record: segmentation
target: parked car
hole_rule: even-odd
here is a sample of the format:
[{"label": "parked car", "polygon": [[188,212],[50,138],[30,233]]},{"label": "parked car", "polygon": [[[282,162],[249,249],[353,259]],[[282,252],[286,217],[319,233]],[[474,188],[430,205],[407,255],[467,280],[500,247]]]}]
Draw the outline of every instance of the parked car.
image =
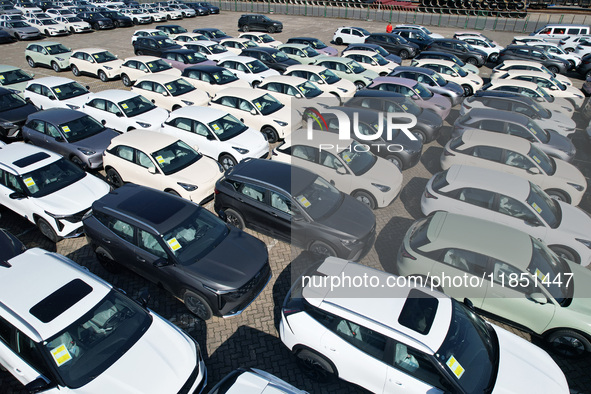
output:
[{"label": "parked car", "polygon": [[225,47],[214,41],[208,41],[201,40],[197,41],[184,43],[184,47],[200,53],[208,59],[217,63],[219,61],[228,56],[233,56],[236,54],[230,51]]},{"label": "parked car", "polygon": [[147,56],[136,56],[134,57],[126,58],[121,66],[120,72],[121,80],[125,86],[132,86],[139,78],[143,78],[147,75],[162,73],[177,77],[181,76],[181,71],[173,67],[167,62],[159,57]]},{"label": "parked car", "polygon": [[444,38],[442,35],[435,33],[432,32],[427,28],[421,25],[413,24],[400,24],[395,26],[395,29],[407,29],[419,31],[425,34],[431,38],[434,39],[440,39]]},{"label": "parked car", "polygon": [[173,67],[181,71],[181,72],[188,67],[196,65],[208,65],[212,66],[216,64],[214,61],[209,60],[203,55],[193,50],[187,49],[175,49],[162,52],[160,56],[163,59]]},{"label": "parked car", "polygon": [[251,84],[254,87],[258,85],[263,79],[267,77],[279,75],[279,72],[270,68],[258,59],[246,56],[229,56],[220,60],[217,64],[218,66],[226,68],[232,71],[239,79],[244,80]]},{"label": "parked car", "polygon": [[252,47],[257,47],[257,44],[252,41],[245,38],[227,38],[220,41],[220,45],[224,46],[226,48],[231,52],[237,55],[243,50]]},{"label": "parked car", "polygon": [[2,30],[2,28],[0,25],[0,43],[10,43],[14,42],[14,40],[12,36],[6,31]]},{"label": "parked car", "polygon": [[338,51],[336,48],[328,46],[322,41],[316,38],[310,37],[292,37],[287,40],[286,44],[304,44],[308,45],[321,54],[325,55],[334,56],[338,56]]},{"label": "parked car", "polygon": [[80,18],[74,15],[70,16],[64,16],[56,17],[55,20],[60,23],[65,25],[66,27],[72,34],[77,33],[85,33],[92,32],[93,30],[90,24],[84,21]]},{"label": "parked car", "polygon": [[9,260],[18,255],[26,251],[25,245],[16,237],[12,234],[6,230],[0,228],[0,261],[4,262]]},{"label": "parked car", "polygon": [[152,18],[150,14],[144,10],[137,8],[130,8],[122,10],[122,12],[117,12],[117,14],[121,14],[126,17],[131,19],[133,25],[148,24],[152,23]]},{"label": "parked car", "polygon": [[77,17],[90,24],[94,30],[100,30],[111,29],[115,28],[113,20],[104,16],[98,12],[81,12],[76,15]]},{"label": "parked car", "polygon": [[272,34],[277,32],[278,33],[282,32],[283,28],[283,24],[279,21],[270,19],[268,16],[260,14],[244,14],[239,17],[238,23],[238,29],[244,32],[255,31],[264,31]]},{"label": "parked car", "polygon": [[492,69],[491,78],[494,78],[496,74],[510,72],[510,71],[519,70],[542,71],[556,79],[562,83],[568,86],[573,86],[572,81],[567,77],[563,75],[554,73],[547,68],[542,64],[538,62],[534,61],[516,60],[507,60]]},{"label": "parked car", "polygon": [[85,172],[66,158],[42,148],[18,142],[0,148],[0,172],[3,176],[4,182],[0,183],[0,203],[37,226],[42,234],[54,243],[64,238],[76,237],[82,234],[82,217],[90,209],[91,203],[109,192],[108,184],[96,177]]},{"label": "parked car", "polygon": [[339,191],[323,178],[305,169],[274,161],[252,159],[236,164],[216,185],[214,210],[230,224],[242,229],[247,227],[325,256],[338,256],[354,260],[361,259],[373,245],[375,238],[375,216],[368,207],[354,198]]},{"label": "parked car", "polygon": [[185,3],[186,6],[192,8],[195,12],[197,17],[198,16],[210,15],[210,10],[207,8],[198,3]]},{"label": "parked car", "polygon": [[182,48],[182,46],[176,43],[169,38],[151,37],[138,37],[133,43],[133,47],[135,55],[140,56],[144,55],[160,57],[163,52],[165,51]]},{"label": "parked car", "polygon": [[71,49],[66,47],[59,42],[43,41],[45,42],[29,44],[25,50],[25,58],[30,67],[33,68],[39,65],[50,67],[56,72],[60,72],[64,69],[69,68],[69,59],[72,53]]},{"label": "parked car", "polygon": [[194,41],[209,41],[209,38],[201,34],[195,33],[187,32],[185,33],[181,33],[176,35],[174,40],[177,44],[182,45],[186,43],[190,43]]},{"label": "parked car", "polygon": [[238,36],[241,38],[246,38],[256,43],[259,47],[264,47],[276,48],[283,43],[276,40],[267,33],[259,32],[248,32],[246,33],[242,33]]},{"label": "parked car", "polygon": [[283,52],[276,48],[264,47],[260,47],[256,48],[250,48],[243,50],[239,55],[254,58],[259,60],[268,67],[282,73],[291,65],[302,64],[298,61],[290,58]]},{"label": "parked car", "polygon": [[476,91],[480,90],[483,85],[483,81],[481,77],[468,72],[463,69],[451,61],[443,60],[438,60],[425,59],[421,60],[413,60],[410,66],[417,67],[422,67],[432,70],[447,81],[455,83],[461,86],[464,91],[464,96],[471,96]]},{"label": "parked car", "polygon": [[263,394],[270,390],[288,394],[307,394],[307,392],[300,390],[288,383],[267,372],[253,368],[238,368],[227,375],[207,393],[210,394],[220,394],[224,392],[228,393],[235,392],[242,392],[246,390],[252,391],[252,394]]},{"label": "parked car", "polygon": [[187,29],[179,25],[172,24],[168,24],[166,25],[157,25],[154,29],[160,30],[166,34],[168,35],[168,36],[171,40],[175,40],[177,36],[183,34],[188,33]]},{"label": "parked car", "polygon": [[265,78],[255,89],[259,91],[268,93],[284,105],[302,113],[306,107],[310,106],[312,102],[333,99],[333,95],[325,93],[313,83],[305,79],[292,76],[279,75]]},{"label": "parked car", "polygon": [[379,74],[373,71],[367,69],[357,62],[348,58],[328,56],[321,55],[317,57],[314,65],[322,66],[330,70],[339,77],[354,83],[357,89],[362,89],[371,84],[373,80],[379,76]]},{"label": "parked car", "polygon": [[464,88],[455,82],[449,82],[436,72],[429,68],[415,67],[406,67],[400,66],[393,71],[389,76],[414,80],[428,87],[432,92],[437,93],[448,98],[454,106],[460,102],[464,95]]},{"label": "parked car", "polygon": [[568,61],[570,65],[569,70],[574,70],[580,65],[581,61],[581,57],[576,55],[565,52],[558,44],[552,43],[529,43],[529,45],[542,49],[547,53],[555,57]]},{"label": "parked car", "polygon": [[118,57],[107,50],[97,48],[86,48],[73,51],[73,52],[70,58],[70,67],[74,76],[78,77],[84,74],[98,77],[102,82],[106,82],[109,80],[120,76],[120,68],[123,62],[117,58]]},{"label": "parked car", "polygon": [[433,40],[430,36],[419,30],[410,29],[396,28],[391,32],[418,46],[419,50],[425,49]]},{"label": "parked car", "polygon": [[556,74],[565,74],[571,67],[569,62],[554,56],[542,49],[527,45],[509,45],[499,53],[499,57],[497,59],[497,63],[502,63],[507,60],[519,60],[534,61],[542,64],[550,71]]},{"label": "parked car", "polygon": [[216,28],[198,28],[193,30],[193,33],[196,33],[204,35],[211,41],[218,42],[226,38],[231,38],[231,37],[221,30]]},{"label": "parked car", "polygon": [[457,37],[453,37],[469,44],[473,47],[482,51],[486,53],[487,57],[486,61],[489,62],[496,63],[500,51],[505,48],[483,37],[477,36],[465,35]]},{"label": "parked car", "polygon": [[4,65],[0,64],[0,86],[13,92],[18,94],[23,97],[24,90],[28,83],[28,81],[33,80],[34,74],[29,74],[17,67],[12,66],[8,65]]},{"label": "parked car", "polygon": [[549,24],[542,28],[538,29],[534,32],[529,35],[535,37],[539,37],[552,42],[559,41],[570,36],[576,36],[589,35],[591,31],[590,27],[586,25],[566,24]]},{"label": "parked car", "polygon": [[466,63],[479,67],[483,66],[489,56],[484,51],[474,48],[469,44],[461,40],[439,38],[441,39],[435,39],[431,44],[426,47],[426,51],[437,51],[450,53],[455,55]]},{"label": "parked car", "polygon": [[199,5],[208,9],[210,14],[219,14],[220,12],[220,8],[211,4],[212,3],[206,2],[198,2],[195,4],[199,4]]},{"label": "parked car", "polygon": [[388,60],[399,65],[401,64],[402,60],[399,56],[392,54],[387,51],[381,46],[376,44],[360,43],[350,44],[342,51],[342,55],[345,56],[347,52],[352,50],[359,51],[363,51],[376,53],[380,55],[387,60]]},{"label": "parked car", "polygon": [[246,81],[239,79],[236,75],[226,68],[214,65],[213,66],[205,65],[196,65],[183,69],[182,76],[189,82],[198,89],[206,92],[211,98],[218,92],[227,88],[251,88],[250,84]]},{"label": "parked car", "polygon": [[[100,14],[106,18],[110,19],[113,23],[114,26],[118,28],[123,27],[130,27],[136,24],[133,18],[120,12],[113,10],[111,11],[101,11]],[[151,22],[151,17],[147,16],[148,15],[143,15],[143,19],[147,24],[149,19]]]},{"label": "parked car", "polygon": [[14,21],[0,21],[0,29],[6,32],[16,40],[24,40],[37,38],[41,38],[41,33],[39,29],[30,25],[30,24],[24,21],[20,21],[16,20]]},{"label": "parked car", "polygon": [[419,46],[408,41],[399,35],[392,33],[372,33],[365,39],[365,43],[379,45],[389,52],[398,56],[402,59],[412,58],[420,51]]},{"label": "parked car", "polygon": [[581,65],[577,68],[577,72],[586,79],[587,77],[591,76],[591,53],[590,55],[586,55],[582,58]]},{"label": "parked car", "polygon": [[32,18],[27,21],[32,26],[37,28],[47,37],[69,35],[70,33],[68,29],[65,25],[58,22],[51,18],[38,19],[36,18]]},{"label": "parked car", "polygon": [[310,64],[314,63],[316,58],[321,54],[307,44],[287,44],[283,44],[278,47],[279,50],[286,54],[289,58],[294,60],[302,64]]},{"label": "parked car", "polygon": [[27,117],[33,113],[37,112],[38,108],[33,104],[24,100],[21,96],[6,88],[0,87],[0,137],[7,139],[16,139],[20,138],[20,131]]},{"label": "parked car", "polygon": [[372,53],[363,50],[359,51],[355,50],[350,50],[344,53],[342,57],[351,59],[357,62],[362,65],[365,69],[375,72],[381,76],[386,76],[396,68],[399,65],[386,59],[377,53]]},{"label": "parked car", "polygon": [[206,105],[209,100],[207,93],[198,90],[190,83],[186,79],[167,74],[154,74],[138,80],[130,90],[143,96],[158,106],[168,110],[174,110],[185,106],[202,105]]},{"label": "parked car", "polygon": [[356,27],[340,27],[334,32],[332,41],[338,45],[358,43],[364,43],[367,37],[369,37],[371,33],[366,30],[362,28]]},{"label": "parked car", "polygon": [[56,108],[80,109],[90,94],[88,88],[84,87],[77,82],[68,78],[56,77],[45,77],[32,80],[28,84],[24,94],[25,99],[41,109]]},{"label": "parked car", "polygon": [[455,63],[466,71],[474,74],[478,75],[480,70],[477,66],[472,64],[468,64],[463,61],[458,57],[452,53],[444,52],[432,51],[428,51],[424,50],[416,56],[414,60],[431,59],[447,60]]},{"label": "parked car", "polygon": [[591,36],[589,35],[586,35],[582,36],[569,36],[560,40],[559,43],[560,46],[565,52],[570,53],[574,52],[575,48],[576,48],[580,41],[587,41]]},{"label": "parked car", "polygon": [[345,99],[353,96],[357,90],[355,85],[350,81],[342,78],[338,76],[330,70],[322,66],[314,65],[294,65],[288,67],[283,75],[297,77],[306,79],[314,84],[325,93],[333,94],[341,104]]},{"label": "parked car", "polygon": [[132,45],[134,41],[139,37],[149,37],[164,38],[168,38],[168,35],[163,31],[159,29],[139,29],[134,32],[131,38]]},{"label": "parked car", "polygon": [[[407,280],[405,286],[388,287],[387,291],[377,288],[340,286],[331,290],[329,282],[314,286],[315,281],[334,276],[375,278],[381,284],[396,282],[397,278],[391,274],[341,259],[328,258],[315,271],[304,274],[309,279],[297,278],[288,293],[282,306],[279,333],[281,340],[300,362],[306,375],[317,380],[328,380],[336,376],[374,393],[404,391],[420,393],[442,393],[449,390],[459,393],[490,392],[520,392],[533,389],[541,393],[569,393],[568,384],[562,371],[545,351],[517,336],[479,317],[469,303],[464,304]],[[518,381],[514,381],[514,370],[527,371]],[[523,356],[527,355],[537,361],[533,364]]]}]

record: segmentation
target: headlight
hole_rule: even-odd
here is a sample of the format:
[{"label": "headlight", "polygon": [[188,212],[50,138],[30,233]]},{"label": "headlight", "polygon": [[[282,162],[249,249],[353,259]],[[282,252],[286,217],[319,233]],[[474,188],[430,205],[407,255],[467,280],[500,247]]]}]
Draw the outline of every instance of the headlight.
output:
[{"label": "headlight", "polygon": [[339,90],[346,93],[347,91],[348,93],[348,90],[343,88],[340,88],[339,86],[338,90]]},{"label": "headlight", "polygon": [[584,245],[588,248],[591,249],[591,241],[577,238],[575,238],[576,240]]},{"label": "headlight", "polygon": [[142,122],[136,121],[137,124],[144,128],[148,128],[151,127],[151,124]]},{"label": "headlight", "polygon": [[185,105],[189,106],[194,105],[194,102],[189,101],[185,100],[181,100]]},{"label": "headlight", "polygon": [[191,192],[198,189],[198,186],[195,185],[178,182],[177,183],[178,185],[182,187],[187,191]]},{"label": "headlight", "polygon": [[105,66],[103,67],[107,70],[112,70],[113,68],[109,66]]},{"label": "headlight", "polygon": [[82,152],[84,154],[88,156],[95,154],[96,152],[92,150],[82,148],[78,148],[78,150]]},{"label": "headlight", "polygon": [[385,193],[391,190],[391,188],[387,186],[375,183],[372,183],[373,186],[377,188],[382,192]]},{"label": "headlight", "polygon": [[76,110],[80,108],[81,107],[71,104],[66,104],[68,108],[69,107],[71,109]]},{"label": "headlight", "polygon": [[68,217],[71,215],[59,215],[53,214],[47,211],[44,211],[46,214],[55,219],[63,219]]},{"label": "headlight", "polygon": [[361,241],[358,239],[352,239],[346,240],[344,239],[340,242],[345,246],[352,246],[357,244]]},{"label": "headlight", "polygon": [[56,60],[62,61],[66,60],[64,58],[56,57]]},{"label": "headlight", "polygon": [[239,153],[244,155],[245,154],[246,154],[250,151],[248,150],[243,148],[235,147],[231,147]]},{"label": "headlight", "polygon": [[9,128],[17,126],[14,123],[5,121],[6,122],[0,122],[0,126],[5,128]]},{"label": "headlight", "polygon": [[274,120],[274,122],[283,127],[287,126],[288,124],[289,123],[277,120]]},{"label": "headlight", "polygon": [[567,182],[567,184],[573,187],[578,191],[580,192],[584,190],[585,188],[581,185],[580,185],[573,183]]}]

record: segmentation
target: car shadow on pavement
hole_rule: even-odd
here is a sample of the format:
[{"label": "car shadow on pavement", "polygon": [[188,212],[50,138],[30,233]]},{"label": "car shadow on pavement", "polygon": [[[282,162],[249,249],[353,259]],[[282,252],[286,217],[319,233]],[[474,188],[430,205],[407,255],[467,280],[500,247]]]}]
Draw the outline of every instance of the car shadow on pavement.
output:
[{"label": "car shadow on pavement", "polygon": [[427,178],[414,177],[405,185],[400,194],[400,199],[406,209],[413,219],[418,219],[424,216],[421,210],[421,197],[423,193],[428,182]]},{"label": "car shadow on pavement", "polygon": [[57,252],[56,244],[51,241],[43,235],[37,227],[26,219],[2,206],[0,206],[0,227],[8,231],[19,239],[28,249],[33,248],[40,248],[52,252]]},{"label": "car shadow on pavement", "polygon": [[424,167],[433,175],[436,173],[441,171],[440,157],[443,152],[443,148],[436,146],[429,146],[423,153],[420,160]]},{"label": "car shadow on pavement", "polygon": [[408,229],[414,222],[412,219],[401,217],[393,217],[383,228],[378,235],[374,246],[379,258],[383,270],[390,273],[397,274],[396,262],[398,250]]}]

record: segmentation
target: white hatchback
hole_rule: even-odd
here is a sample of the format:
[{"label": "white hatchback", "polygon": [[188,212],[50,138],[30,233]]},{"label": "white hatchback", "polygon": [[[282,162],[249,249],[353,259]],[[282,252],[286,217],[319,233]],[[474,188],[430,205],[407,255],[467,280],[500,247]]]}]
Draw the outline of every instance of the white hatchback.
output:
[{"label": "white hatchback", "polygon": [[209,101],[209,97],[207,93],[197,89],[185,79],[168,74],[153,74],[137,80],[135,84],[131,88],[132,92],[142,95],[156,105],[169,111],[188,106],[199,105],[206,105]]},{"label": "white hatchback", "polygon": [[246,38],[255,42],[258,46],[276,48],[283,43],[275,39],[266,32],[246,32],[239,35],[240,38]]},{"label": "white hatchback", "polygon": [[371,33],[363,28],[357,27],[340,27],[334,32],[332,41],[339,45],[347,44],[364,43],[366,39]]},{"label": "white hatchback", "polygon": [[254,87],[260,83],[263,79],[267,77],[280,75],[278,71],[270,68],[259,60],[251,57],[243,56],[228,56],[219,61],[217,64],[232,71],[239,78],[248,82]]},{"label": "white hatchback", "polygon": [[24,97],[41,109],[56,108],[67,108],[75,110],[81,108],[90,95],[89,90],[81,85],[76,81],[67,78],[59,77],[47,77],[31,80],[27,85],[24,92]]},{"label": "white hatchback", "polygon": [[126,58],[121,66],[120,75],[122,81],[125,86],[131,86],[139,79],[151,74],[163,73],[179,77],[181,76],[181,70],[174,68],[171,65],[161,58],[152,56],[133,56],[135,57]]}]

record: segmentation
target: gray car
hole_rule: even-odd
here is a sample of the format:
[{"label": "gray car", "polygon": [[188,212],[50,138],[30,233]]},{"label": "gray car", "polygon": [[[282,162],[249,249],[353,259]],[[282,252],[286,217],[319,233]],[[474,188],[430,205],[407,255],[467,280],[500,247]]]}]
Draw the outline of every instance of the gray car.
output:
[{"label": "gray car", "polygon": [[22,21],[2,21],[0,24],[0,29],[5,31],[17,40],[21,40],[32,39],[41,37],[41,32],[37,28],[30,25],[26,22]]},{"label": "gray car", "polygon": [[388,76],[411,79],[424,84],[433,92],[440,94],[449,98],[454,106],[460,103],[464,95],[464,90],[461,85],[444,79],[440,74],[432,70],[420,67],[411,67],[401,66],[394,69]]},{"label": "gray car", "polygon": [[68,109],[55,108],[35,113],[29,116],[22,130],[23,140],[53,151],[62,155],[81,167],[87,169],[97,169],[102,167],[103,162],[102,158],[104,150],[110,145],[112,139],[119,134],[111,129],[106,128],[99,122],[85,113]]},{"label": "gray car", "polygon": [[462,134],[469,129],[478,129],[506,134],[514,135],[526,139],[550,156],[556,157],[562,160],[569,162],[573,160],[577,150],[571,140],[555,131],[550,129],[544,129],[535,121],[524,115],[507,111],[502,111],[494,109],[475,109],[470,111],[456,120],[452,133],[452,137],[456,137]]}]

